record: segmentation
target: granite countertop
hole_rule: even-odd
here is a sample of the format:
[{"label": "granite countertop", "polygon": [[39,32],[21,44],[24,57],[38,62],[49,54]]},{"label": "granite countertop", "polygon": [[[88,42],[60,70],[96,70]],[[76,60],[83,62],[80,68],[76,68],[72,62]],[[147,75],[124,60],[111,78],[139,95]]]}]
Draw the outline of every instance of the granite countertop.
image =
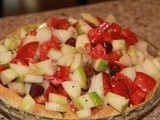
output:
[{"label": "granite countertop", "polygon": [[[61,9],[59,10],[50,11],[38,13],[24,15],[18,16],[8,17],[0,19],[0,30],[1,34],[0,35],[0,39],[3,39],[6,34],[13,32],[16,28],[24,25],[30,23],[39,22],[43,22],[50,18],[54,16],[57,17],[64,17],[62,18],[69,16],[75,17],[79,17],[79,13],[82,12],[89,12],[95,15],[100,16],[104,18],[106,17],[106,15],[110,13],[114,15],[122,26],[126,26],[131,28],[134,32],[139,34],[139,35],[143,36],[143,38],[147,39],[151,42],[156,46],[159,47],[160,43],[160,1],[158,0],[122,0],[116,1],[118,0],[112,0],[114,1],[104,2],[100,3],[91,5],[77,7]],[[147,120],[156,120],[160,119],[160,105],[157,105],[153,110],[148,113],[142,118],[140,119]]]}]

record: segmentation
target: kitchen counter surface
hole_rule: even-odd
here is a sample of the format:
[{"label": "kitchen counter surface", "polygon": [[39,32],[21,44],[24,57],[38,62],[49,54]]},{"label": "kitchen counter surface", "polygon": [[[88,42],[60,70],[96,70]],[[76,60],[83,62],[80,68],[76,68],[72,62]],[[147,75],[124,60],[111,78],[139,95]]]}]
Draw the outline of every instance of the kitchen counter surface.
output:
[{"label": "kitchen counter surface", "polygon": [[[100,16],[104,18],[110,13],[114,15],[122,26],[128,26],[136,33],[137,33],[144,38],[147,39],[156,46],[160,48],[159,46],[160,44],[160,1],[158,0],[118,0],[120,1],[115,0],[114,1],[104,2],[101,3],[84,6],[69,8],[61,9],[57,10],[38,13],[22,15],[20,16],[16,16],[8,17],[0,19],[0,40],[3,39],[6,34],[13,32],[16,28],[24,25],[30,23],[39,22],[41,23],[54,16],[57,17],[64,17],[62,18],[69,16],[76,17],[80,17],[78,13],[84,12],[88,12],[98,16]],[[147,120],[156,120],[160,119],[160,105],[156,106],[151,112],[147,113],[143,118],[140,119]]]}]

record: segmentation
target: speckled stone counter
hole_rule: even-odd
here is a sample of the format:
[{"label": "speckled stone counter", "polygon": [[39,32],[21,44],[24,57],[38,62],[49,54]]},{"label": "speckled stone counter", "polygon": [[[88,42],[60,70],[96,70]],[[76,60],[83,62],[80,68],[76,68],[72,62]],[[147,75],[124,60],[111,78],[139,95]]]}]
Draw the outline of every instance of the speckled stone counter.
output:
[{"label": "speckled stone counter", "polygon": [[[58,10],[39,13],[16,16],[4,18],[0,19],[0,39],[3,39],[6,34],[13,32],[16,28],[29,23],[40,22],[42,22],[48,19],[53,16],[58,17],[68,17],[66,16],[79,17],[79,12],[89,12],[95,15],[105,18],[106,15],[110,13],[114,15],[122,26],[128,26],[136,33],[137,33],[150,41],[156,46],[160,48],[160,0],[123,0],[117,1],[113,1],[105,2],[97,4],[90,5],[72,8],[62,9]],[[148,113],[142,118],[140,119],[147,120],[159,120],[160,118],[160,105],[158,105],[152,110]]]}]

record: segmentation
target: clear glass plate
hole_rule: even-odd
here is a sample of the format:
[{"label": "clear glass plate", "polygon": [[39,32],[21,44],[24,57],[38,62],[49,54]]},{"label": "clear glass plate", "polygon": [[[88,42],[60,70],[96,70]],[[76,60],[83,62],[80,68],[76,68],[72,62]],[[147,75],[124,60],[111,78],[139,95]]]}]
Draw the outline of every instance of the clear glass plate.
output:
[{"label": "clear glass plate", "polygon": [[[103,118],[103,120],[127,120],[129,119],[136,120],[143,115],[148,111],[150,110],[159,103],[160,99],[160,88],[158,85],[158,87],[153,98],[144,104],[130,111],[120,114],[108,117]],[[5,103],[1,100],[0,101],[0,113],[6,118],[8,118],[8,120],[12,119],[13,120],[44,120],[56,120],[58,119],[44,117],[22,111],[15,108]],[[160,56],[160,50],[156,47],[150,42],[149,41],[144,39],[138,35],[137,35],[139,39],[144,40],[148,42],[148,51],[151,55],[156,56]],[[1,119],[1,115],[0,117]]]}]

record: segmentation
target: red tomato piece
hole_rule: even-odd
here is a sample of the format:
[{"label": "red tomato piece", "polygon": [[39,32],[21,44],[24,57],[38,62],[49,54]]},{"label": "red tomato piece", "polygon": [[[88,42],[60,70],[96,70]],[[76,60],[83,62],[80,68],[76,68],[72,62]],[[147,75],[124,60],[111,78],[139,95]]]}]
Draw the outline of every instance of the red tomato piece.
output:
[{"label": "red tomato piece", "polygon": [[32,42],[28,43],[26,45],[22,46],[17,50],[17,54],[15,58],[16,59],[18,59],[22,61],[25,61],[25,63],[30,59],[34,59],[35,55],[36,52],[39,44],[39,42]]},{"label": "red tomato piece", "polygon": [[110,52],[110,53],[103,56],[102,58],[106,59],[113,63],[114,61],[118,61],[122,55],[121,51],[114,51]]},{"label": "red tomato piece", "polygon": [[59,86],[64,80],[60,78],[53,75],[45,75],[44,78],[49,81],[55,86]]},{"label": "red tomato piece", "polygon": [[69,99],[70,99],[70,97],[63,87],[61,86],[59,86],[57,90],[57,93],[66,97]]},{"label": "red tomato piece", "polygon": [[96,16],[96,17],[100,24],[106,22],[100,17]]},{"label": "red tomato piece", "polygon": [[114,80],[116,81],[119,80],[123,80],[123,81],[125,84],[128,90],[129,96],[130,96],[138,89],[140,88],[135,84],[135,83],[130,80],[131,79],[126,76],[120,73],[116,73]]},{"label": "red tomato piece", "polygon": [[28,65],[28,60],[24,59],[20,59],[14,58],[9,62],[12,63],[13,63],[21,65]]},{"label": "red tomato piece", "polygon": [[50,85],[46,90],[44,94],[45,98],[48,100],[49,93],[57,93],[57,92],[53,85]]},{"label": "red tomato piece", "polygon": [[98,46],[95,46],[89,54],[94,58],[102,58],[106,53],[106,51],[104,47],[100,44],[96,45]]},{"label": "red tomato piece", "polygon": [[60,21],[59,19],[59,24],[58,29],[61,29],[66,30],[71,26],[67,19],[61,19]]},{"label": "red tomato piece", "polygon": [[140,72],[136,72],[136,77],[134,83],[138,86],[145,92],[150,92],[156,85],[156,80],[150,76],[144,73]]},{"label": "red tomato piece", "polygon": [[0,65],[0,72],[7,69],[7,67],[2,65]]},{"label": "red tomato piece", "polygon": [[120,79],[116,81],[114,80],[115,81],[111,81],[112,91],[113,93],[123,96],[127,98],[129,97],[128,90],[123,80]]},{"label": "red tomato piece", "polygon": [[34,30],[31,31],[26,34],[27,35],[25,36],[30,35],[36,36],[37,32],[35,28]]},{"label": "red tomato piece", "polygon": [[87,34],[89,38],[90,42],[95,44],[96,43],[100,40],[100,36],[97,30],[95,29],[91,29],[87,32],[89,33]]},{"label": "red tomato piece", "polygon": [[129,30],[131,29],[126,28],[124,29],[122,29],[122,37],[127,41],[125,42],[129,45],[133,45],[137,42],[138,42],[137,38],[134,34],[134,33]]},{"label": "red tomato piece", "polygon": [[100,110],[96,107],[92,107],[94,108],[91,108],[91,114],[94,115]]},{"label": "red tomato piece", "polygon": [[61,45],[59,44],[61,44],[59,40],[57,39],[59,38],[53,37],[52,38],[52,39],[48,41],[47,41],[40,45],[40,61],[42,61],[48,59],[47,55],[50,48],[54,48],[59,50],[61,47]]},{"label": "red tomato piece", "polygon": [[78,109],[74,106],[72,101],[69,102],[69,103],[71,111],[74,112],[76,112]]},{"label": "red tomato piece", "polygon": [[71,26],[67,19],[60,19],[60,20],[56,18],[53,17],[49,22],[48,25],[49,27],[53,27],[53,28],[66,30]]},{"label": "red tomato piece", "polygon": [[130,96],[130,101],[132,105],[136,105],[144,101],[147,94],[147,92],[142,91],[144,90],[138,89]]},{"label": "red tomato piece", "polygon": [[111,89],[110,78],[108,74],[103,72],[102,74],[103,76],[103,85],[104,95],[106,95],[110,90],[111,92]]},{"label": "red tomato piece", "polygon": [[64,80],[68,80],[69,78],[70,71],[70,67],[65,66],[61,66],[60,68],[61,69],[57,71],[56,76],[57,77],[58,77]]},{"label": "red tomato piece", "polygon": [[115,39],[119,39],[122,38],[122,29],[118,24],[114,23],[112,23],[110,27],[111,31],[110,32],[111,36]]}]

